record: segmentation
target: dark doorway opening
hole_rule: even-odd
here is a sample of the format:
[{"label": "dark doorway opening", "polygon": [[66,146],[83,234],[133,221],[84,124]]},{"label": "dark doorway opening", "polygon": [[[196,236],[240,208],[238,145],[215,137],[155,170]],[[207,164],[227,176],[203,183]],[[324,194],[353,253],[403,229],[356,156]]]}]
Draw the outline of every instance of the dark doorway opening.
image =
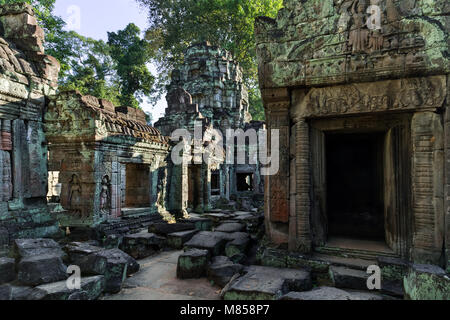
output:
[{"label": "dark doorway opening", "polygon": [[211,195],[215,196],[218,195],[220,196],[220,172],[218,171],[213,171],[211,174]]},{"label": "dark doorway opening", "polygon": [[384,178],[383,154],[385,133],[365,133],[351,134],[335,133],[326,135],[327,185],[327,201],[329,229],[329,237],[340,237],[358,239],[378,240],[385,241],[384,204],[384,194],[383,190]]},{"label": "dark doorway opening", "polygon": [[236,175],[237,189],[238,192],[253,191],[253,173],[237,173]]}]

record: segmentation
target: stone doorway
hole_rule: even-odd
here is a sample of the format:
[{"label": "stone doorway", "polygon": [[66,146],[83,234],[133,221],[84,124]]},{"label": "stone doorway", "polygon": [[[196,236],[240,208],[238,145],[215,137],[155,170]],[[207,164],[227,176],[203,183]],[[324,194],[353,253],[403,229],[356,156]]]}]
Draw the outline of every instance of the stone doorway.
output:
[{"label": "stone doorway", "polygon": [[346,250],[362,251],[393,254],[400,256],[407,256],[410,239],[407,236],[410,226],[411,197],[411,137],[410,126],[411,117],[408,113],[389,116],[369,116],[311,120],[311,146],[313,189],[313,199],[311,215],[311,223],[313,234],[313,244],[320,252],[322,248],[332,247],[344,243]]},{"label": "stone doorway", "polygon": [[383,152],[385,133],[370,133],[346,134],[332,133],[326,135],[327,189],[327,201],[329,229],[329,237],[341,237],[355,239],[385,241],[384,196],[383,192],[384,176]]},{"label": "stone doorway", "polygon": [[131,164],[126,164],[126,174],[125,207],[128,208],[146,208],[150,206],[150,169],[148,165],[140,164]]}]

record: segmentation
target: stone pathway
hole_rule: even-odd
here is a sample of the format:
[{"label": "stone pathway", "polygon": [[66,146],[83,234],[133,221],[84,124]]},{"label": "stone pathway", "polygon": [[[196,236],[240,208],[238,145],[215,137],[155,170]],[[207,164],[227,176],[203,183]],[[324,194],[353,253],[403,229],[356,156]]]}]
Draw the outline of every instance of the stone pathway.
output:
[{"label": "stone pathway", "polygon": [[172,251],[168,252],[164,252],[156,256],[151,257],[139,261],[141,267],[140,272],[129,278],[124,282],[123,289],[119,294],[111,295],[105,295],[101,300],[219,300],[220,288],[212,285],[207,279],[200,279],[180,280],[176,278],[176,273],[178,258],[183,251]]}]

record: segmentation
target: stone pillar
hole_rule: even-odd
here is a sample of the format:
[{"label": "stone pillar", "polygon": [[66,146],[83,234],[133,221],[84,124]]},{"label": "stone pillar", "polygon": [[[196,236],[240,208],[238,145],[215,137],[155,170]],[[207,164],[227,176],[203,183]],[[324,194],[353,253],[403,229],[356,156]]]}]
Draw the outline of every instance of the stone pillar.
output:
[{"label": "stone pillar", "polygon": [[203,181],[204,185],[203,189],[204,205],[204,212],[208,212],[211,208],[211,171],[208,165],[204,163],[203,168]]},{"label": "stone pillar", "polygon": [[296,201],[295,199],[297,233],[296,237],[297,241],[296,248],[299,252],[307,253],[311,251],[311,228],[310,224],[311,204],[310,192],[311,187],[310,162],[310,149],[309,126],[305,119],[300,119],[295,125],[295,130],[296,136],[295,140],[296,156],[295,170],[296,178]]},{"label": "stone pillar", "polygon": [[444,242],[445,221],[444,216],[444,154],[443,129],[440,115],[430,112],[421,112],[415,114],[412,120],[412,144],[413,148],[412,179],[413,205],[414,225],[412,259],[417,263],[440,264]]},{"label": "stone pillar", "polygon": [[[445,257],[447,272],[450,272],[450,110],[448,106],[447,106],[445,114],[445,122],[444,126],[445,134],[445,183],[444,189],[445,195],[444,209],[445,215],[445,253],[446,257]],[[450,94],[450,76],[447,79],[447,85],[449,88],[447,95],[447,105],[449,104]]]},{"label": "stone pillar", "polygon": [[289,138],[290,134],[289,125],[289,117],[290,97],[287,89],[265,89],[263,95],[267,114],[268,128],[268,141],[270,153],[272,155],[271,134],[271,130],[279,130],[279,153],[280,157],[279,161],[280,165],[278,173],[272,176],[266,176],[265,211],[265,216],[266,228],[268,235],[273,243],[278,244],[288,243],[289,206]]},{"label": "stone pillar", "polygon": [[121,167],[117,157],[114,157],[112,161],[111,185],[110,189],[111,191],[111,217],[116,218],[121,217],[121,188],[120,183]]}]

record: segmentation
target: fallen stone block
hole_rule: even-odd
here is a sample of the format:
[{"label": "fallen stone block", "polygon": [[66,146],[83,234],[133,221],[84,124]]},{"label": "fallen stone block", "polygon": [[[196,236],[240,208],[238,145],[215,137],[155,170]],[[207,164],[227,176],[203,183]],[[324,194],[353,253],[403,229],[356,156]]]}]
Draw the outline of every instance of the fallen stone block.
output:
[{"label": "fallen stone block", "polygon": [[330,301],[338,301],[351,300],[351,295],[347,292],[343,290],[337,288],[331,287],[320,287],[307,292],[291,292],[281,297],[280,300],[289,300],[293,301],[297,300],[300,301],[306,300],[306,301],[310,300],[317,301],[321,300]]},{"label": "fallen stone block", "polygon": [[243,265],[233,263],[229,258],[222,256],[214,257],[212,262],[209,266],[207,272],[207,276],[208,280],[219,286],[223,288],[228,284],[235,274],[239,274],[243,269]]},{"label": "fallen stone block", "polygon": [[7,301],[12,300],[12,289],[10,285],[3,285],[1,286],[0,287],[0,301]]},{"label": "fallen stone block", "polygon": [[185,243],[191,240],[194,235],[198,233],[198,230],[189,230],[191,231],[186,231],[174,233],[167,235],[167,243],[170,248],[177,249],[181,249],[183,248]]},{"label": "fallen stone block", "polygon": [[200,278],[206,276],[207,268],[209,261],[210,256],[208,250],[193,249],[181,254],[178,261],[177,270],[177,278],[182,279],[193,279]]},{"label": "fallen stone block", "polygon": [[94,246],[84,242],[72,242],[67,245],[62,249],[68,254],[70,261],[77,261],[83,257],[91,254],[105,250],[106,249],[96,246]]},{"label": "fallen stone block", "polygon": [[143,259],[153,255],[158,252],[164,246],[166,242],[166,238],[160,237],[155,234],[145,232],[147,233],[141,233],[129,235],[124,236],[120,249],[135,259]]},{"label": "fallen stone block", "polygon": [[246,252],[249,244],[251,240],[247,237],[242,237],[244,236],[236,238],[232,241],[227,243],[225,249],[226,256],[230,258],[236,255],[243,254],[244,256]]},{"label": "fallen stone block", "polygon": [[281,297],[280,300],[303,301],[334,301],[357,300],[363,300],[367,301],[372,300],[383,300],[383,297],[380,295],[368,292],[350,291],[344,291],[344,290],[332,287],[321,287],[305,292],[291,292]]},{"label": "fallen stone block", "polygon": [[104,276],[92,276],[94,277],[81,278],[81,287],[79,290],[75,289],[68,289],[66,281],[62,281],[43,285],[34,288],[28,298],[28,300],[97,300],[105,289],[105,281]]},{"label": "fallen stone block", "polygon": [[20,261],[21,259],[33,256],[44,255],[60,256],[63,261],[67,261],[67,254],[63,251],[61,247],[58,243],[51,239],[15,239],[13,249],[13,254],[16,259],[16,261]]},{"label": "fallen stone block", "polygon": [[185,244],[185,250],[193,249],[197,249],[208,250],[212,256],[217,256],[221,255],[224,250],[225,245],[227,241],[222,235],[212,232],[200,232],[192,237],[192,239]]},{"label": "fallen stone block", "polygon": [[227,291],[224,295],[224,300],[275,300],[279,298],[283,295],[291,291],[301,292],[312,289],[312,282],[310,273],[308,271],[288,269],[281,269],[257,266],[252,266],[245,269],[246,274],[235,280],[229,287]]},{"label": "fallen stone block", "polygon": [[57,255],[44,254],[44,255],[29,256],[22,259],[18,265],[18,278],[19,282],[25,285],[34,286],[60,281],[67,278],[67,267],[63,263],[61,256]]},{"label": "fallen stone block", "polygon": [[164,223],[154,223],[149,226],[148,231],[149,233],[153,233],[158,235],[167,236],[168,234],[185,231],[191,230],[195,230],[195,225],[192,223],[176,223],[172,224]]},{"label": "fallen stone block", "polygon": [[[82,275],[105,275],[105,292],[110,293],[117,293],[121,290],[123,282],[126,278],[126,276],[136,272],[139,270],[139,264],[130,256],[124,252],[118,249],[108,249],[85,256],[75,263],[81,268]],[[131,268],[132,272],[127,269]]]},{"label": "fallen stone block", "polygon": [[16,277],[15,266],[15,260],[10,258],[0,258],[0,285],[13,281]]},{"label": "fallen stone block", "polygon": [[233,233],[237,232],[241,232],[245,230],[245,225],[238,223],[224,223],[215,229],[215,231],[220,232]]},{"label": "fallen stone block", "polygon": [[403,283],[405,296],[405,299],[410,300],[450,300],[450,277],[444,270],[437,266],[429,265],[414,264],[410,267],[408,275],[404,279]]},{"label": "fallen stone block", "polygon": [[189,223],[193,223],[198,231],[211,231],[213,226],[213,223],[211,219],[203,218],[191,218],[187,220]]},{"label": "fallen stone block", "polygon": [[31,300],[31,296],[34,288],[33,287],[23,286],[15,286],[13,285],[11,286],[12,290],[12,300],[20,301],[27,300]]},{"label": "fallen stone block", "polygon": [[366,290],[368,289],[367,285],[367,281],[370,276],[365,272],[360,270],[352,269],[344,267],[340,267],[332,266],[330,269],[330,276],[332,280],[335,287],[338,288],[349,289],[362,290]]}]

